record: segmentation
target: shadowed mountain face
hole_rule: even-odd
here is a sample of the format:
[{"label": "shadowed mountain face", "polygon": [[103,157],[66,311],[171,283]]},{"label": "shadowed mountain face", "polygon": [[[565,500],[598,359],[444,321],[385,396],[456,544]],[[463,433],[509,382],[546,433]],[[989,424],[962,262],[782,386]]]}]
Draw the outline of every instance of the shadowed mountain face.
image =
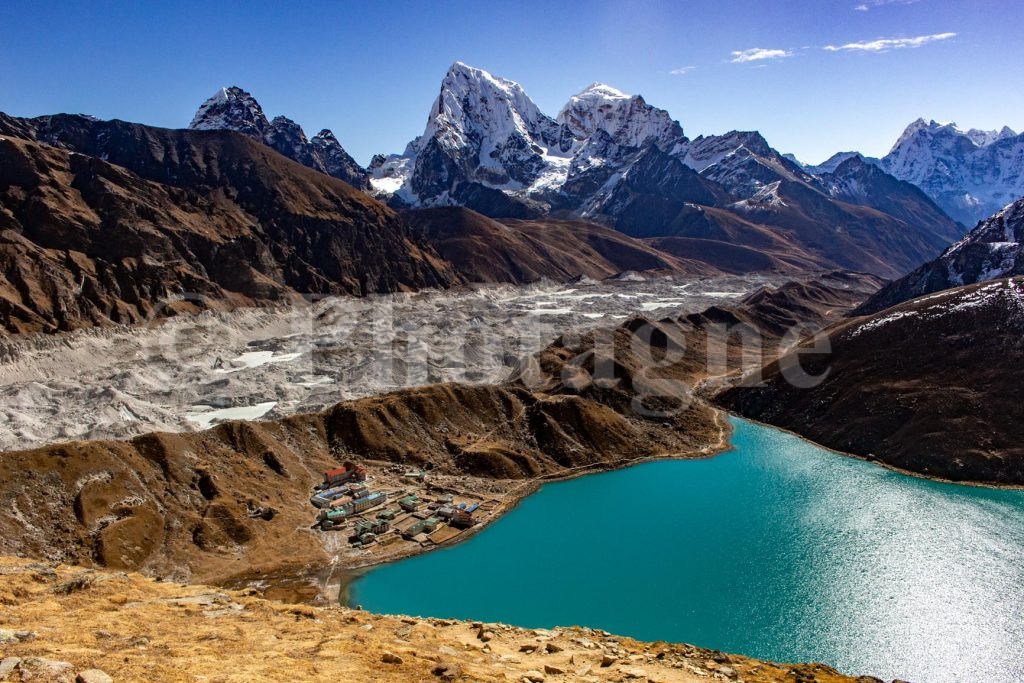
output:
[{"label": "shadowed mountain face", "polygon": [[1024,255],[1021,248],[1024,243],[1024,198],[1009,205],[989,218],[981,222],[963,238],[944,251],[940,257],[921,266],[905,276],[890,283],[856,310],[857,314],[869,314],[920,296],[953,287],[1014,275],[1024,275]]},{"label": "shadowed mountain face", "polygon": [[872,315],[837,324],[829,332],[831,354],[802,354],[804,369],[811,375],[827,374],[822,382],[813,388],[800,388],[787,381],[784,369],[793,352],[764,368],[762,383],[731,388],[718,395],[716,402],[745,416],[792,430],[828,447],[876,459],[903,469],[952,480],[1024,485],[1024,425],[1019,418],[1019,369],[1024,359],[1024,281],[1020,277],[990,281],[922,297]]},{"label": "shadowed mountain face", "polygon": [[[295,294],[363,294],[448,285],[460,279],[428,246],[417,240],[397,214],[347,184],[290,161],[268,147],[234,132],[165,130],[117,121],[100,122],[79,115],[18,119],[0,115],[0,204],[3,324],[9,332],[48,331],[95,324],[138,322],[151,314],[162,298],[191,292],[231,304],[273,300]],[[195,302],[174,303],[166,312],[195,310]]]}]

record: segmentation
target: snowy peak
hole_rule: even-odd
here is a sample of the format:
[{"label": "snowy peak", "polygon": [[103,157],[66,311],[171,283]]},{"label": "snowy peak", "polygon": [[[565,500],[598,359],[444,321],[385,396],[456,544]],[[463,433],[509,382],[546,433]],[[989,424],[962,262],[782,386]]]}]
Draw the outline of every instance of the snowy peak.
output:
[{"label": "snowy peak", "polygon": [[251,94],[235,85],[220,89],[200,106],[188,128],[198,130],[233,130],[261,140],[271,126],[259,104]]},{"label": "snowy peak", "polygon": [[268,120],[257,100],[248,92],[236,86],[220,89],[200,106],[188,128],[195,130],[228,130],[235,131],[265,144],[292,160],[347,182],[362,189],[368,188],[365,171],[347,154],[330,131],[325,129],[312,140],[308,140],[301,126],[293,120],[284,116],[276,116],[272,121]]},{"label": "snowy peak", "polygon": [[1024,137],[1005,126],[999,130],[986,131],[975,129],[963,130],[955,124],[918,119],[907,127],[891,150],[881,161],[882,168],[899,179],[913,183],[923,190],[949,214],[966,225],[970,225],[1024,194],[1024,175],[1020,171],[1024,158]]},{"label": "snowy peak", "polygon": [[588,139],[600,130],[608,134],[615,143],[623,147],[639,148],[652,141],[664,150],[684,136],[682,127],[664,110],[648,105],[641,96],[630,96],[606,84],[595,83],[570,98],[559,114],[556,120],[566,128],[576,140]]},{"label": "snowy peak", "polygon": [[446,73],[423,135],[421,145],[433,137],[447,149],[462,149],[473,145],[478,135],[484,143],[501,144],[513,135],[528,138],[554,133],[555,123],[543,114],[517,82],[494,76],[488,72],[456,61]]}]

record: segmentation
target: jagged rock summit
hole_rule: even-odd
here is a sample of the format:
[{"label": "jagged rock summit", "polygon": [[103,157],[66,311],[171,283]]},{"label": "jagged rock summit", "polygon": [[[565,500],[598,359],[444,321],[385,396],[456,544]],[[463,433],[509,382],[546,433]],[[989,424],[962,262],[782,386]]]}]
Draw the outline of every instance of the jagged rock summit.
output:
[{"label": "jagged rock summit", "polygon": [[222,87],[201,105],[189,126],[192,130],[233,130],[266,144],[285,156],[304,165],[345,181],[363,190],[369,187],[365,170],[346,152],[330,130],[324,129],[309,141],[300,125],[288,117],[278,116],[269,121],[257,100],[248,92],[236,86]]},{"label": "jagged rock summit", "polygon": [[423,134],[410,143],[403,155],[379,156],[371,165],[371,184],[378,191],[411,206],[466,205],[496,215],[495,209],[506,209],[513,216],[549,209],[578,209],[589,197],[561,190],[601,166],[601,182],[584,183],[588,189],[596,189],[645,145],[652,143],[666,150],[684,139],[682,128],[666,111],[648,105],[640,96],[629,96],[608,85],[594,84],[572,97],[555,119],[543,114],[518,83],[456,61],[446,73]]}]

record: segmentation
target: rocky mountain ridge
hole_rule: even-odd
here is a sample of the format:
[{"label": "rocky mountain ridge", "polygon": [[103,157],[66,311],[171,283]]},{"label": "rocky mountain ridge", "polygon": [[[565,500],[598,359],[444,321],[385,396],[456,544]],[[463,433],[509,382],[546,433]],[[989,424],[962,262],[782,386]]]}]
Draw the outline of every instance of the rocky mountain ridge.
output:
[{"label": "rocky mountain ridge", "polygon": [[925,295],[951,288],[1016,275],[1024,275],[1024,197],[1010,204],[989,218],[981,222],[963,238],[950,246],[938,258],[923,265],[907,275],[891,282],[857,309],[857,314],[868,314]]},{"label": "rocky mountain ridge", "polygon": [[267,146],[235,131],[172,130],[66,115],[21,119],[0,115],[0,321],[5,332],[61,331],[83,326],[142,322],[154,316],[196,311],[200,308],[270,302],[308,294],[364,294],[450,285],[462,279],[391,210],[346,183],[293,162]]},{"label": "rocky mountain ridge", "polygon": [[268,120],[260,105],[250,93],[236,86],[220,89],[200,106],[189,126],[193,130],[233,130],[268,145],[290,159],[344,181],[360,189],[369,189],[365,170],[346,152],[330,130],[323,129],[311,139],[307,138],[301,126],[285,116],[277,116],[272,120]]},{"label": "rocky mountain ridge", "polygon": [[[954,481],[1024,485],[1024,424],[1019,419],[1019,368],[1024,361],[1024,278],[1012,276],[922,296],[866,317],[858,317],[835,325],[827,331],[831,352],[817,353],[800,347],[762,369],[759,383],[727,389],[716,398],[717,403],[744,416],[791,430],[827,447],[875,460],[912,472]],[[787,380],[785,369],[797,353],[804,373],[825,378],[815,387],[799,388]]]}]

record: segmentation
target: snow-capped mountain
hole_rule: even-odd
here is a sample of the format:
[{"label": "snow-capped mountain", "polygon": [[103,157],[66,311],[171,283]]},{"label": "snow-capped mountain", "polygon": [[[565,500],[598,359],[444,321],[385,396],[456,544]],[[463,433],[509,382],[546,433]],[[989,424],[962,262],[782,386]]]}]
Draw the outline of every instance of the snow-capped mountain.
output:
[{"label": "snow-capped mountain", "polygon": [[[506,194],[514,208],[579,208],[648,143],[667,150],[685,139],[681,126],[665,111],[648,105],[640,96],[629,96],[605,84],[593,84],[571,98],[555,119],[543,114],[519,84],[456,61],[446,74],[422,135],[409,144],[404,154],[376,158],[371,165],[371,184],[379,193],[392,195],[403,203],[419,207],[463,203],[468,195],[493,199],[495,190]],[[565,185],[587,189],[586,197],[560,192]]]},{"label": "snow-capped mountain", "polygon": [[[554,119],[544,114],[517,83],[457,62],[447,71],[423,132],[400,154],[375,157],[369,168],[372,191],[396,207],[464,206],[495,218],[521,218],[542,215],[582,218],[608,224],[632,236],[688,238],[736,243],[747,241],[761,248],[798,251],[802,262],[836,263],[893,277],[932,257],[963,231],[917,189],[882,173],[851,170],[841,179],[826,180],[807,171],[804,166],[780,154],[756,131],[738,131],[689,139],[668,112],[599,82],[572,96]],[[882,191],[895,191],[896,199],[874,195]],[[861,175],[858,193],[851,189]]]},{"label": "snow-capped mountain", "polygon": [[897,178],[913,183],[922,189],[951,216],[967,225],[972,225],[1024,194],[1024,137],[1005,126],[999,131],[963,130],[953,124],[919,119],[908,126],[887,155],[878,161],[881,168]]},{"label": "snow-capped mountain", "polygon": [[865,159],[859,152],[851,151],[846,152],[839,152],[833,155],[819,165],[803,165],[804,170],[810,173],[818,175],[833,172],[844,162],[848,159],[854,157]]},{"label": "snow-capped mountain", "polygon": [[369,188],[366,173],[342,147],[330,130],[325,129],[309,141],[301,126],[289,118],[280,115],[269,121],[257,100],[248,92],[236,86],[230,86],[219,90],[201,105],[189,126],[192,130],[233,130],[264,143],[286,156],[302,164],[347,182],[362,189]]},{"label": "snow-capped mountain", "polygon": [[920,267],[906,276],[890,283],[867,301],[857,313],[872,313],[908,300],[946,289],[1014,275],[1024,275],[1024,197],[1010,204],[980,223],[963,238],[950,246],[940,257]]},{"label": "snow-capped mountain", "polygon": [[659,185],[693,188],[714,179],[721,187],[701,189],[697,194],[702,199],[728,192],[740,199],[755,195],[779,173],[810,180],[799,165],[776,153],[758,133],[736,131],[720,136],[701,136],[691,141],[668,112],[648,104],[641,96],[631,96],[599,82],[572,96],[554,119],[543,114],[519,84],[458,62],[446,73],[423,134],[410,143],[403,154],[375,157],[370,169],[372,187],[381,195],[390,195],[394,204],[408,206],[469,205],[469,197],[515,215],[541,211],[563,210],[585,217],[595,217],[623,202],[610,200],[638,162],[650,165],[653,156],[666,153],[679,163],[663,165],[664,169],[683,167],[702,176],[701,182],[681,177],[666,179]]},{"label": "snow-capped mountain", "polygon": [[263,139],[270,127],[270,123],[259,104],[251,94],[235,86],[220,89],[200,106],[188,128],[198,130],[233,130],[254,138]]}]

